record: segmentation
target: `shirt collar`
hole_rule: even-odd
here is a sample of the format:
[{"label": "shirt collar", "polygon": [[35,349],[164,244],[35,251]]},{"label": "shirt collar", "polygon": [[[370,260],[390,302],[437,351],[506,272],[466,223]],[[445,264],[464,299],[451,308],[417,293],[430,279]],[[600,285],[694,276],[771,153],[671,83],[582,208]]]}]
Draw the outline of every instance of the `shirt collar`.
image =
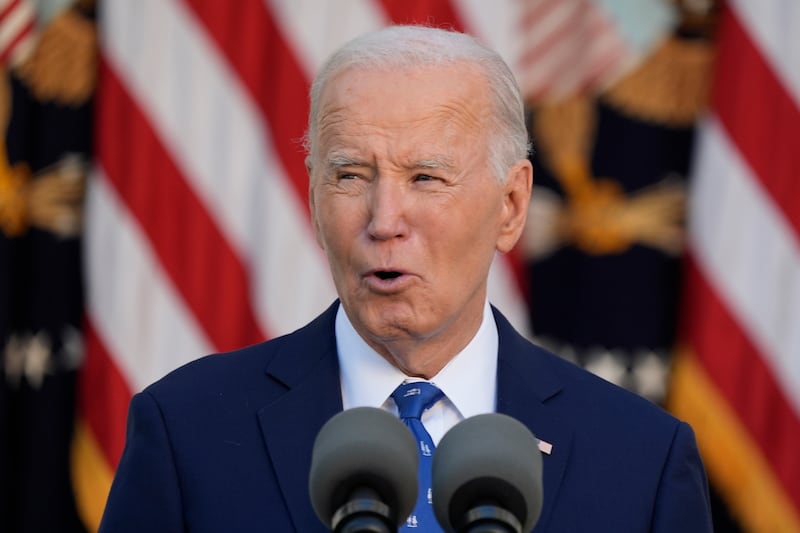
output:
[{"label": "shirt collar", "polygon": [[[481,325],[472,340],[430,381],[441,389],[463,418],[495,411],[496,397],[496,379],[498,344],[497,328],[488,300],[485,304]],[[392,365],[367,344],[357,333],[340,304],[336,317],[335,328],[344,409],[361,406],[382,407],[397,386],[405,380],[414,380]]]}]

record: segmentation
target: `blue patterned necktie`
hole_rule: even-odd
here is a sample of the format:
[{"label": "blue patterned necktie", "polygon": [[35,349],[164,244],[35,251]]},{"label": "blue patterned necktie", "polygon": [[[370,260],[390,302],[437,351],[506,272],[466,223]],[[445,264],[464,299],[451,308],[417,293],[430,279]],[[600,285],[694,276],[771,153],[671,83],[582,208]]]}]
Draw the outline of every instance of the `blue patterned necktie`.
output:
[{"label": "blue patterned necktie", "polygon": [[433,405],[444,396],[441,390],[430,383],[421,381],[401,384],[391,395],[398,407],[400,418],[404,421],[417,439],[420,458],[418,475],[419,485],[419,492],[415,508],[400,531],[414,531],[437,532],[443,531],[438,524],[433,511],[431,500],[431,469],[433,453],[435,447],[432,439],[420,420],[422,413]]}]

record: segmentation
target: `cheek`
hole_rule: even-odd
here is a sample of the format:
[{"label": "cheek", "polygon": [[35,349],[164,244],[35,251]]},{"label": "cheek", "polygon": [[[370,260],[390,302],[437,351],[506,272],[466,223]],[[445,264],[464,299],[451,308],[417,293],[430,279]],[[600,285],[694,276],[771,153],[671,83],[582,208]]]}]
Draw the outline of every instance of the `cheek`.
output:
[{"label": "cheek", "polygon": [[487,201],[492,193],[488,193],[482,196],[472,196],[460,204],[457,208],[449,211],[441,210],[438,219],[439,233],[444,236],[442,244],[467,257],[486,255],[486,249],[494,249],[500,211],[497,206]]},{"label": "cheek", "polygon": [[359,223],[358,207],[334,200],[328,200],[319,205],[317,211],[317,235],[321,245],[332,259],[334,254],[339,256],[352,243],[358,231]]},{"label": "cheek", "polygon": [[[442,289],[459,291],[463,290],[462,283],[467,281],[471,284],[473,280],[481,278],[485,273],[493,255],[494,244],[490,234],[485,227],[473,222],[469,217],[462,215],[445,218],[438,217],[435,223],[431,223],[424,232],[426,236],[425,250],[437,277],[437,282]],[[453,220],[460,221],[455,224]]]}]

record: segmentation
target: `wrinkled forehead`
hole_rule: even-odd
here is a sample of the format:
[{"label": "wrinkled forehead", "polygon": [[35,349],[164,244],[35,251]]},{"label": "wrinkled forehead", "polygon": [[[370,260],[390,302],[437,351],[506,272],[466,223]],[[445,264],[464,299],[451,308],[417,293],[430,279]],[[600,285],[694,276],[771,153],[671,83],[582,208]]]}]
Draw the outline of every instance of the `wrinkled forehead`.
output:
[{"label": "wrinkled forehead", "polygon": [[357,133],[360,128],[380,127],[384,131],[404,131],[412,134],[423,128],[429,130],[446,130],[464,135],[477,135],[486,130],[491,113],[488,88],[483,74],[469,65],[460,63],[451,65],[384,69],[348,67],[332,75],[320,96],[317,130],[318,141],[324,142],[332,136]]}]

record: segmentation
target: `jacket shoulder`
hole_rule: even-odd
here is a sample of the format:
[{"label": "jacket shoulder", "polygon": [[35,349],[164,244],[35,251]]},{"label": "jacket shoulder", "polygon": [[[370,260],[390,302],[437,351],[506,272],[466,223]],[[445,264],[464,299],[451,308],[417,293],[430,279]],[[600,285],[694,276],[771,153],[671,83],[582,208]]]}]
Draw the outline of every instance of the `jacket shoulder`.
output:
[{"label": "jacket shoulder", "polygon": [[272,375],[287,380],[311,371],[321,357],[330,355],[330,347],[335,345],[334,321],[336,308],[334,304],[308,324],[295,331],[275,338],[227,352],[220,352],[199,357],[173,370],[147,387],[143,391],[159,399],[207,394],[211,391],[239,390],[244,391],[252,387],[263,387],[265,379]]}]

